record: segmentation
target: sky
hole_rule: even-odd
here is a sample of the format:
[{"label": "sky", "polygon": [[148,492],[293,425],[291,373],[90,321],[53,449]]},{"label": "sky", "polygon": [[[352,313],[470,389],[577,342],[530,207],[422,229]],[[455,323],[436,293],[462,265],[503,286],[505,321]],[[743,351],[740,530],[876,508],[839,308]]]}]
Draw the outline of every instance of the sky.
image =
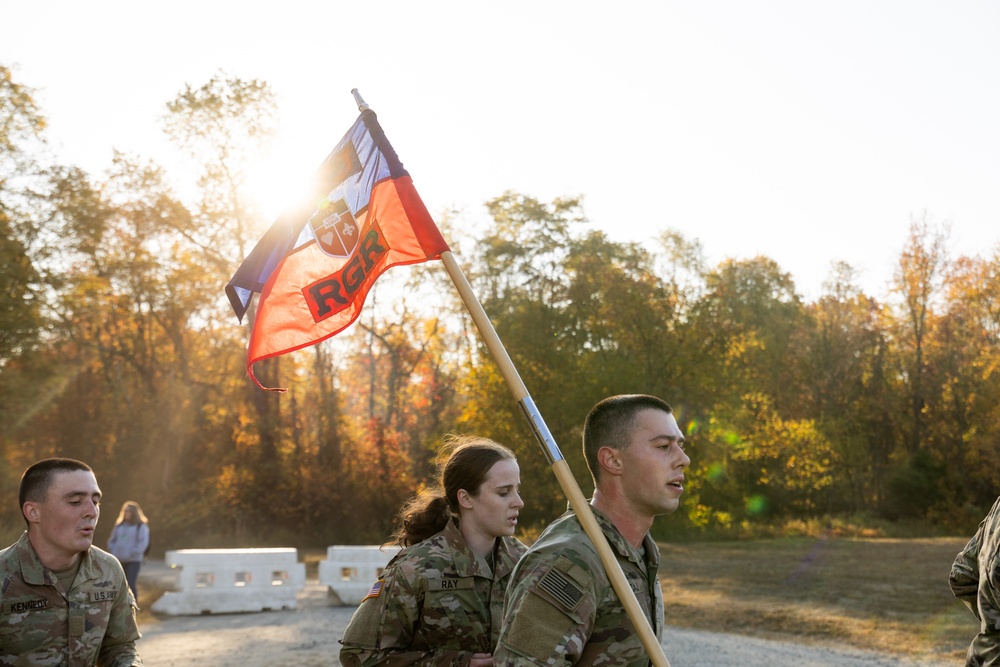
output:
[{"label": "sky", "polygon": [[1000,5],[993,0],[840,0],[830,1],[722,0],[435,2],[255,1],[91,2],[0,0],[0,64],[14,68],[15,81],[34,88],[49,123],[48,137],[59,160],[102,175],[115,149],[159,163],[181,183],[197,176],[162,132],[166,104],[188,84],[197,88],[219,73],[267,81],[278,98],[280,130],[259,178],[261,202],[274,218],[358,116],[351,89],[355,87],[374,110],[433,216],[457,208],[471,221],[485,219],[484,202],[511,190],[541,199],[581,195],[590,224],[616,240],[641,242],[652,249],[659,232],[672,228],[701,243],[709,264],[764,255],[774,259],[806,299],[818,298],[834,260],[851,263],[865,292],[883,298],[913,220],[949,227],[951,255],[991,257],[1000,246]]}]

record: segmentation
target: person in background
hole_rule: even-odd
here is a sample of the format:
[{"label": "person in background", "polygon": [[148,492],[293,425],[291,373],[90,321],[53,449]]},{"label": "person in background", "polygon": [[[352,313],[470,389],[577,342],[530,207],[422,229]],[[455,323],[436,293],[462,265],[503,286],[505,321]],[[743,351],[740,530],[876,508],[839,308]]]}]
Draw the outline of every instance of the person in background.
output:
[{"label": "person in background", "polygon": [[346,667],[369,667],[373,665],[454,665],[488,667],[494,663],[491,654],[498,635],[504,593],[514,565],[526,549],[514,536],[521,502],[519,467],[510,449],[483,437],[451,438],[439,463],[437,485],[405,503],[397,515],[397,529],[389,542],[404,547],[391,561],[356,610],[341,640],[340,662]]},{"label": "person in background", "polygon": [[980,631],[970,644],[966,657],[966,667],[1000,667],[1000,498],[998,498],[991,510],[980,524],[976,533],[955,559],[950,573],[949,582],[954,595],[964,602],[980,622]]},{"label": "person in background", "polygon": [[137,502],[127,500],[122,507],[108,542],[109,551],[120,561],[123,567],[129,587],[134,597],[138,598],[137,587],[138,576],[147,550],[150,543],[150,535],[148,521]]},{"label": "person in background", "polygon": [[[548,526],[514,569],[505,599],[502,626],[494,658],[497,665],[586,665],[647,667],[649,658],[633,624],[613,588],[596,549],[572,509]],[[691,462],[684,450],[684,437],[667,403],[650,395],[618,395],[598,402],[587,415],[583,435],[583,451],[596,488],[591,501],[592,511],[645,615],[637,623],[648,622],[658,638],[663,624],[663,600],[658,578],[659,550],[649,531],[656,516],[676,511],[683,491],[684,471]]]},{"label": "person in background", "polygon": [[130,667],[143,665],[134,644],[140,637],[135,618],[135,600],[127,584],[121,564],[114,557],[91,544],[100,513],[101,492],[92,469],[81,461],[52,457],[33,464],[22,475],[18,500],[28,528],[17,542],[0,552],[0,665],[99,665],[103,667]]}]

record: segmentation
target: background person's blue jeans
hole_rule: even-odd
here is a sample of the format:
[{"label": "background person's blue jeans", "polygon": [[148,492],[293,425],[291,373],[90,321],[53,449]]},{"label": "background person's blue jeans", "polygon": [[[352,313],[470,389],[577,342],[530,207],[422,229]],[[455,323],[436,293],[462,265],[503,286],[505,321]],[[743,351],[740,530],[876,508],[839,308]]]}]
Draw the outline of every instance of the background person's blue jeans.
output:
[{"label": "background person's blue jeans", "polygon": [[128,585],[136,599],[138,598],[137,587],[137,581],[142,562],[140,561],[136,561],[132,562],[123,562],[122,564]]}]

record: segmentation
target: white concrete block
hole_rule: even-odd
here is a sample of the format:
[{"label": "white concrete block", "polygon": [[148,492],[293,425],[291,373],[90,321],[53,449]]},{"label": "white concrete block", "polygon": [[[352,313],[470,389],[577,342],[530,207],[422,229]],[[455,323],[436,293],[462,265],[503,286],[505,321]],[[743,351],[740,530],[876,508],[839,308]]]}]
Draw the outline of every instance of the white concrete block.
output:
[{"label": "white concrete block", "polygon": [[329,591],[337,597],[343,605],[358,605],[379,577],[391,558],[397,554],[401,547],[395,546],[380,547],[376,545],[348,546],[328,546],[327,559],[319,562],[319,584],[329,586]]},{"label": "white concrete block", "polygon": [[270,549],[191,549],[168,551],[165,556],[166,563],[177,572],[177,590],[166,593],[151,606],[154,612],[175,615],[185,615],[211,613],[256,612],[268,610],[296,609],[296,594],[305,588],[305,565],[297,561],[297,550],[292,548]]}]

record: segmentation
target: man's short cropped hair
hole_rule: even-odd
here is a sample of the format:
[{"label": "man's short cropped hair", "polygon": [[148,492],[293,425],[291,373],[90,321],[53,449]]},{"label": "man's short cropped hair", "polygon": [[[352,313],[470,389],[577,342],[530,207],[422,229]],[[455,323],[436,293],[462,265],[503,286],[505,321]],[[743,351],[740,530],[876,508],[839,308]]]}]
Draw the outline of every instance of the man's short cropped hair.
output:
[{"label": "man's short cropped hair", "polygon": [[46,498],[54,478],[58,473],[80,471],[94,472],[87,464],[74,459],[64,458],[49,458],[37,462],[28,467],[22,475],[19,490],[19,506],[22,512],[25,502],[43,502]]},{"label": "man's short cropped hair", "polygon": [[609,397],[602,400],[593,407],[586,418],[583,434],[583,453],[595,483],[599,480],[600,470],[598,452],[603,446],[619,450],[626,448],[630,443],[637,413],[647,409],[659,410],[672,414],[672,407],[661,399],[654,396],[642,394],[624,394]]}]

